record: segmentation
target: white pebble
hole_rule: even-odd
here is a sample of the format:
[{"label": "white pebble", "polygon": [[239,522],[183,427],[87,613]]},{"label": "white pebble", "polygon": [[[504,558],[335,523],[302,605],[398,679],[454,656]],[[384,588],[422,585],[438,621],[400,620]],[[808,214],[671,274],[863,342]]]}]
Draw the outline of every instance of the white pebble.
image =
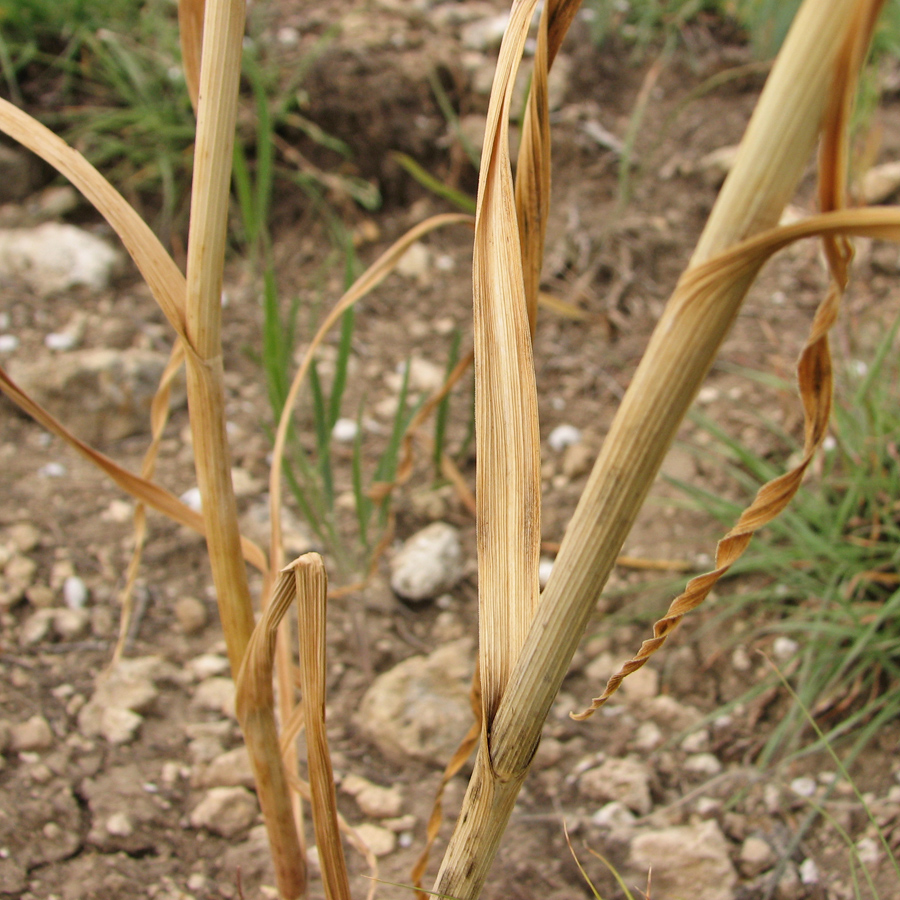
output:
[{"label": "white pebble", "polygon": [[293,47],[298,45],[300,41],[300,33],[296,28],[289,26],[280,27],[276,36],[278,43],[287,47]]},{"label": "white pebble", "polygon": [[548,437],[548,445],[555,451],[559,452],[579,442],[582,436],[581,430],[570,424],[562,424],[553,429]]},{"label": "white pebble", "polygon": [[133,834],[134,828],[130,818],[124,813],[118,812],[111,815],[106,822],[106,830],[111,836],[126,837]]},{"label": "white pebble", "polygon": [[542,557],[539,562],[539,581],[541,588],[545,587],[550,577],[554,564],[554,560],[546,557]]},{"label": "white pebble", "polygon": [[793,779],[790,784],[790,789],[797,794],[804,797],[811,797],[815,794],[817,786],[814,778],[804,776]]},{"label": "white pebble", "polygon": [[87,602],[88,596],[88,590],[84,582],[80,577],[74,575],[66,578],[63,585],[63,598],[67,607],[72,610],[79,610],[84,608]]},{"label": "white pebble", "polygon": [[811,858],[807,858],[801,864],[799,868],[800,879],[803,884],[808,885],[818,884],[820,879],[819,871],[816,864]]},{"label": "white pebble", "polygon": [[19,345],[19,340],[17,336],[9,334],[0,335],[0,352],[6,353],[14,351]]},{"label": "white pebble", "polygon": [[610,801],[595,812],[591,817],[591,822],[596,826],[606,828],[614,828],[627,827],[634,823],[636,817],[622,801]]},{"label": "white pebble", "polygon": [[879,843],[873,837],[862,837],[856,844],[856,848],[858,856],[860,862],[867,866],[875,866],[881,861],[882,853]]},{"label": "white pebble", "polygon": [[722,765],[716,756],[710,753],[699,753],[691,755],[687,758],[684,764],[684,768],[688,771],[697,774],[712,776],[719,774],[722,770]]},{"label": "white pebble", "polygon": [[783,662],[792,658],[799,650],[799,643],[791,638],[784,636],[779,636],[774,640],[772,651],[776,659]]},{"label": "white pebble", "polygon": [[60,351],[65,351],[73,349],[76,345],[78,341],[77,336],[73,334],[64,332],[50,333],[46,335],[44,341],[45,345],[48,349]]},{"label": "white pebble", "polygon": [[339,442],[344,443],[349,443],[355,440],[358,432],[358,426],[356,421],[348,418],[339,418],[335,423],[332,432],[333,438]]},{"label": "white pebble", "polygon": [[183,493],[180,498],[183,503],[196,512],[202,511],[202,501],[199,487],[194,487]]},{"label": "white pebble", "polygon": [[63,477],[67,474],[67,470],[65,466],[59,463],[51,462],[43,466],[38,470],[40,475],[47,477]]}]

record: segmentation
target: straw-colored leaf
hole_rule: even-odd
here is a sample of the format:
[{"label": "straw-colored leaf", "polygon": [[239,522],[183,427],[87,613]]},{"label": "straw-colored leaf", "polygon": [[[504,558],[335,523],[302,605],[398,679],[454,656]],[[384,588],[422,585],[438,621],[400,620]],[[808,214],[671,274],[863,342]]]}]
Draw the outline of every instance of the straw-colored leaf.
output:
[{"label": "straw-colored leaf", "polygon": [[476,486],[479,581],[479,648],[485,721],[490,724],[531,624],[538,601],[538,565],[540,534],[540,464],[536,390],[509,150],[508,123],[514,83],[536,0],[515,2],[501,48],[487,118],[479,186],[473,263],[477,465]]},{"label": "straw-colored leaf", "polygon": [[[141,478],[152,480],[160,446],[169,416],[172,383],[184,364],[183,342],[176,340],[151,404],[151,441],[144,455],[141,467]],[[111,665],[115,665],[124,652],[131,620],[133,606],[132,599],[139,572],[146,531],[146,508],[142,502],[137,502],[133,514],[134,546],[127,570],[125,584],[119,595],[120,610],[121,608],[119,635],[114,651]]]},{"label": "straw-colored leaf", "polygon": [[340,837],[334,781],[326,730],[326,631],[327,577],[324,563],[318,553],[307,553],[291,564],[296,584],[300,641],[300,672],[306,724],[308,763],[312,812],[320,865],[327,900],[350,900],[349,881]]},{"label": "straw-colored leaf", "polygon": [[[821,233],[832,276],[832,285],[817,311],[797,366],[798,381],[804,412],[804,446],[801,460],[791,470],[765,484],[731,530],[718,544],[714,570],[690,580],[684,591],[671,604],[665,616],[653,624],[653,638],[643,642],[639,651],[610,678],[602,695],[594,699],[588,709],[571,717],[582,721],[599,708],[615,693],[624,678],[644,665],[651,655],[659,650],[687,613],[700,606],[717,582],[742,555],[754,533],[781,513],[797,492],[807,469],[824,439],[831,413],[832,395],[832,367],[828,333],[838,316],[840,301],[847,284],[852,250],[844,231],[825,228]],[[825,114],[820,162],[819,198],[824,209],[837,210],[845,205],[849,122],[860,67],[870,41],[881,2],[858,3],[852,12],[852,21],[835,62],[832,85]],[[751,243],[743,255],[738,247],[720,259],[713,259],[702,268],[713,269],[724,285],[741,277],[741,270],[749,266],[757,269],[784,241],[778,230]],[[692,279],[690,270],[682,281],[697,290],[683,302],[701,302],[706,278],[701,274]],[[807,232],[823,219],[804,222]],[[869,217],[861,210],[856,223],[865,223]]]},{"label": "straw-colored leaf", "polygon": [[548,89],[548,75],[562,40],[574,16],[581,4],[581,0],[548,0],[543,7],[539,23],[531,86],[526,109],[523,132],[518,155],[515,188],[515,196],[521,249],[526,307],[532,339],[535,333],[540,280],[550,197],[550,168],[551,158]]},{"label": "straw-colored leaf", "polygon": [[193,108],[196,114],[198,105],[200,82],[200,70],[203,26],[205,7],[205,0],[178,0],[179,33],[182,56],[182,62],[186,84]]},{"label": "straw-colored leaf", "polygon": [[179,335],[184,335],[185,283],[183,275],[149,227],[126,201],[84,157],[32,117],[0,98],[0,130],[39,156],[67,178],[104,217],[119,237],[149,286],[153,295],[169,322]]},{"label": "straw-colored leaf", "polygon": [[[99,468],[118,486],[139,501],[156,510],[176,522],[202,534],[205,534],[202,516],[193,510],[164,488],[125,469],[111,459],[79,439],[53,416],[26,394],[0,366],[0,390],[22,410]],[[260,548],[247,538],[242,538],[241,551],[243,558],[261,572],[267,571],[266,557]]]},{"label": "straw-colored leaf", "polygon": [[[296,598],[296,584],[292,569],[279,572],[270,602],[253,631],[240,670],[235,679],[235,708],[254,768],[259,800],[270,838],[271,852],[281,895],[286,900],[296,900],[306,892],[306,858],[298,852],[299,845],[292,806],[289,800],[288,783],[282,766],[279,742],[275,726],[275,705],[272,681],[278,626]],[[260,784],[259,771],[267,772],[269,780]]]}]

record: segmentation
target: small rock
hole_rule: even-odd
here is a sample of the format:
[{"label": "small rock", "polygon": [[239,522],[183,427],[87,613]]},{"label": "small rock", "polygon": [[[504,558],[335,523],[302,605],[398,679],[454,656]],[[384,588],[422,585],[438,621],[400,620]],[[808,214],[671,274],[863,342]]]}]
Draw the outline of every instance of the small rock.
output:
[{"label": "small rock", "polygon": [[109,674],[102,676],[99,684],[90,700],[83,706],[78,715],[79,728],[83,734],[89,737],[100,735],[113,744],[127,743],[134,737],[142,719],[141,713],[146,712],[154,703],[159,693],[152,679],[161,664],[160,658],[155,656],[121,660]]},{"label": "small rock", "polygon": [[254,794],[242,787],[219,787],[209,790],[190,815],[190,825],[195,828],[204,828],[223,837],[230,838],[251,826],[256,818],[258,810],[257,802]]},{"label": "small rock", "polygon": [[698,729],[685,737],[680,744],[681,749],[688,753],[699,753],[709,750],[710,738],[709,732],[705,729]]},{"label": "small rock", "polygon": [[55,351],[64,352],[74,349],[80,342],[79,337],[76,333],[68,332],[53,332],[47,334],[44,339],[44,345],[49,349]]},{"label": "small rock", "polygon": [[667,454],[661,467],[661,475],[679,482],[690,482],[696,477],[697,469],[695,458],[691,452],[675,445]]},{"label": "small rock", "polygon": [[112,815],[106,820],[105,827],[108,833],[113,836],[120,837],[127,837],[134,833],[134,826],[131,820],[126,813],[118,812]]},{"label": "small rock", "polygon": [[775,897],[779,900],[802,900],[806,895],[806,891],[802,884],[799,873],[796,866],[792,862],[788,862],[775,888]]},{"label": "small rock", "polygon": [[891,198],[900,188],[900,161],[892,161],[872,168],[866,173],[863,179],[862,190],[864,201],[869,204],[876,204],[883,203]]},{"label": "small rock", "polygon": [[640,724],[635,734],[634,743],[638,749],[647,751],[652,750],[659,746],[663,740],[663,735],[659,727],[655,722],[647,721]]},{"label": "small rock", "polygon": [[773,642],[772,651],[774,657],[781,662],[786,662],[795,656],[800,647],[799,643],[791,638],[782,635],[777,637]]},{"label": "small rock", "polygon": [[408,539],[391,561],[391,588],[405,600],[420,601],[431,599],[454,588],[463,577],[463,553],[457,529],[443,522],[435,522]]},{"label": "small rock", "polygon": [[206,605],[195,597],[183,597],[176,601],[173,611],[181,631],[188,635],[194,635],[203,630],[208,622],[209,617]]},{"label": "small rock", "polygon": [[402,276],[416,280],[420,284],[426,284],[430,280],[431,258],[431,252],[425,245],[417,241],[411,245],[397,263],[395,271]]},{"label": "small rock", "polygon": [[506,29],[509,22],[509,12],[483,18],[468,23],[462,28],[460,36],[462,44],[466,49],[483,52],[492,50],[499,47]]},{"label": "small rock", "polygon": [[55,739],[49,724],[42,715],[34,715],[25,722],[12,726],[10,734],[10,746],[12,750],[19,752],[46,750],[53,746]]},{"label": "small rock", "polygon": [[90,734],[97,734],[113,745],[120,745],[128,743],[134,739],[143,720],[142,716],[128,709],[115,707],[108,707],[102,711],[96,730]]},{"label": "small rock", "polygon": [[[134,435],[148,432],[150,427],[150,407],[168,358],[165,354],[136,348],[121,350],[100,348],[74,351],[49,361],[41,360],[23,362],[11,367],[10,375],[18,384],[51,413],[59,417],[81,438],[93,444],[119,440]],[[184,385],[176,379],[172,403],[175,408],[185,404]]]},{"label": "small rock", "polygon": [[153,825],[167,827],[160,806],[154,797],[145,790],[145,771],[133,762],[125,765],[106,768],[91,778],[87,778],[82,781],[79,792],[87,802],[90,813],[91,826],[87,837],[87,842],[107,852],[125,851],[131,853],[140,853],[150,849],[154,844]]},{"label": "small rock", "polygon": [[375,679],[363,698],[358,715],[358,723],[365,736],[379,747],[384,756],[403,762],[410,756],[441,766],[448,761],[473,721],[469,695],[474,662],[473,647],[470,639],[466,638],[443,646],[426,657],[420,656],[411,657]]},{"label": "small rock", "polygon": [[820,879],[820,875],[818,867],[813,859],[807,858],[801,864],[798,871],[802,884],[807,885],[814,885],[819,883]]},{"label": "small rock", "polygon": [[548,437],[548,443],[551,449],[557,452],[563,451],[570,447],[575,445],[581,441],[582,435],[581,430],[572,425],[568,424],[562,424],[553,428]]},{"label": "small rock", "polygon": [[36,563],[29,557],[17,554],[9,559],[3,568],[3,577],[0,587],[0,607],[11,607],[20,600],[28,589],[32,586],[37,568]]},{"label": "small rock", "polygon": [[53,622],[54,631],[62,640],[76,640],[84,636],[90,628],[91,616],[87,609],[67,609],[54,609]]},{"label": "small rock", "polygon": [[539,562],[538,575],[541,588],[545,587],[549,580],[554,564],[554,560],[547,557],[541,557]]},{"label": "small rock", "polygon": [[86,231],[73,225],[50,222],[29,229],[0,229],[0,280],[23,282],[40,296],[47,296],[80,285],[97,292],[104,290],[108,285],[114,268],[119,262],[120,254],[105,241]]},{"label": "small rock", "polygon": [[10,857],[5,858],[0,857],[0,894],[5,894],[18,895],[27,887],[28,875],[27,870]]},{"label": "small rock", "polygon": [[773,866],[777,860],[777,855],[767,841],[760,837],[751,835],[742,844],[738,862],[742,874],[749,878],[755,877]]},{"label": "small rock", "polygon": [[402,796],[397,785],[389,788],[374,784],[359,776],[347,775],[341,785],[341,789],[346,793],[353,796],[364,815],[373,818],[384,819],[398,816],[402,807]]},{"label": "small rock", "polygon": [[687,757],[684,763],[684,769],[692,773],[711,777],[719,774],[722,770],[722,764],[716,756],[711,753],[698,753]]},{"label": "small rock", "polygon": [[659,694],[659,673],[649,665],[645,665],[631,674],[622,682],[621,689],[626,700],[630,703],[643,703]]},{"label": "small rock", "polygon": [[87,602],[89,595],[87,587],[82,579],[75,574],[66,578],[63,585],[63,599],[66,606],[72,610],[80,610],[84,608]]},{"label": "small rock", "polygon": [[228,660],[224,655],[208,653],[199,656],[189,661],[187,667],[197,680],[202,681],[215,676],[226,675],[230,670],[230,665]]},{"label": "small rock", "polygon": [[332,438],[340,443],[352,443],[356,439],[358,432],[358,425],[355,420],[347,418],[338,418],[335,423],[332,430]]},{"label": "small rock", "polygon": [[789,787],[797,794],[803,797],[811,797],[815,795],[817,788],[817,784],[814,778],[806,776],[802,776],[792,780]]},{"label": "small rock", "polygon": [[[413,356],[409,359],[408,390],[417,393],[424,392],[431,393],[441,388],[445,380],[445,372],[444,368],[427,359],[419,356]],[[406,367],[406,363],[400,364],[395,372],[389,373],[385,376],[385,381],[389,388],[396,393],[400,391]]]},{"label": "small rock", "polygon": [[647,766],[635,759],[629,758],[614,758],[606,760],[600,767],[585,771],[578,782],[582,792],[591,799],[599,801],[620,801],[640,815],[645,815],[650,812],[652,805],[650,793],[650,772]]},{"label": "small rock", "polygon": [[25,597],[31,605],[37,608],[46,608],[52,606],[55,599],[54,591],[46,585],[40,584],[32,584],[25,592]]},{"label": "small rock", "polygon": [[179,499],[195,512],[202,512],[202,499],[199,487],[193,487],[182,493]]},{"label": "small rock", "polygon": [[579,441],[565,448],[562,463],[562,472],[570,480],[581,477],[589,472],[595,459],[595,451],[583,441]]},{"label": "small rock", "polygon": [[[189,758],[195,766],[201,767],[212,762],[216,758],[222,756],[225,752],[223,744],[215,735],[199,735],[189,742],[187,750]],[[204,776],[202,772],[196,774],[197,786],[228,786],[226,785],[203,784]]]},{"label": "small rock", "polygon": [[253,788],[255,783],[248,752],[246,747],[242,746],[221,754],[210,761],[207,767],[199,773],[195,786],[207,788],[220,787],[240,787]]},{"label": "small rock", "polygon": [[25,646],[33,646],[46,640],[50,634],[56,610],[52,609],[40,609],[24,620],[19,631],[20,642]]},{"label": "small rock", "polygon": [[626,805],[618,800],[607,803],[591,816],[591,823],[597,826],[610,829],[628,828],[634,824],[636,817]]},{"label": "small rock", "polygon": [[34,525],[29,522],[20,522],[13,525],[6,531],[6,535],[11,542],[15,550],[24,554],[28,553],[35,549],[40,543],[40,532]]},{"label": "small rock", "polygon": [[397,837],[395,833],[385,828],[368,823],[364,823],[355,827],[356,834],[371,851],[377,857],[385,856],[394,851],[397,841]]},{"label": "small rock", "polygon": [[696,825],[680,826],[645,832],[637,836],[631,844],[631,862],[644,873],[652,869],[653,891],[663,897],[689,897],[693,900],[732,900],[732,890],[737,882],[737,875],[730,860],[728,842],[715,822],[708,820]]},{"label": "small rock", "polygon": [[659,695],[646,702],[644,710],[647,716],[658,723],[676,732],[685,731],[699,723],[703,717],[696,708],[681,703],[668,695]]},{"label": "small rock", "polygon": [[382,820],[380,824],[384,827],[395,833],[409,832],[414,829],[417,823],[416,815],[411,814],[406,814],[396,818]]},{"label": "small rock", "polygon": [[253,497],[259,496],[263,492],[265,484],[263,480],[253,475],[244,468],[235,466],[231,471],[233,489],[236,497],[240,498]]},{"label": "small rock", "polygon": [[718,148],[708,153],[699,160],[698,169],[706,175],[709,182],[716,187],[720,186],[733,167],[739,150],[739,145],[731,145]]},{"label": "small rock", "polygon": [[218,712],[229,718],[235,718],[235,687],[233,682],[230,678],[220,677],[213,677],[201,683],[198,687],[193,698],[193,704],[199,708]]}]

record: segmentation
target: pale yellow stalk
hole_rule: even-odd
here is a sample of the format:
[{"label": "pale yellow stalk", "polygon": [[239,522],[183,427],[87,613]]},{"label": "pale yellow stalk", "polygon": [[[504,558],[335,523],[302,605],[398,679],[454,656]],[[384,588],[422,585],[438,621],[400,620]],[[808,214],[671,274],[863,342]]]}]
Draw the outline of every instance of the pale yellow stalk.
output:
[{"label": "pale yellow stalk", "polygon": [[[675,292],[660,321],[610,431],[566,535],[523,648],[492,720],[486,748],[480,753],[459,821],[433,890],[463,900],[477,898],[540,738],[541,728],[593,608],[672,439],[735,316],[761,261],[753,260],[703,299],[681,288]],[[797,183],[818,135],[836,61],[846,37],[854,0],[807,0],[797,17],[749,125],[734,168],[716,204],[691,263],[697,265],[745,237],[776,224]]]},{"label": "pale yellow stalk", "polygon": [[[226,439],[221,336],[221,298],[239,76],[245,17],[244,0],[211,0],[205,7],[187,269],[187,295],[186,314],[188,397],[196,468],[207,532],[207,545],[232,674],[237,679],[254,624],[252,602],[240,548],[236,503],[231,480],[230,453]],[[278,890],[284,900],[293,900],[304,894],[306,882],[305,862],[300,851],[289,789],[279,750],[273,710],[267,706],[259,709],[247,723],[245,737],[271,846]]]}]

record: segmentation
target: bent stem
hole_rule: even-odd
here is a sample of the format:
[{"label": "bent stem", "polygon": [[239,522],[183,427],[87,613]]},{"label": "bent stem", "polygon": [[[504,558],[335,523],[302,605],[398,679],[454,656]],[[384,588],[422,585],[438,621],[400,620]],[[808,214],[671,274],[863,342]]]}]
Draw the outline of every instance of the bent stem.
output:
[{"label": "bent stem", "polygon": [[[433,890],[437,893],[472,900],[479,894],[541,735],[541,730],[593,608],[676,431],[730,327],[762,260],[754,258],[727,281],[702,294],[680,284],[667,306],[615,420],[564,539],[554,569],[479,753],[464,805]],[[825,3],[807,0],[797,17],[749,125],[736,164],[719,197],[692,259],[695,267],[744,238],[774,226],[796,186],[819,132],[836,63],[860,7],[851,0]]]}]

